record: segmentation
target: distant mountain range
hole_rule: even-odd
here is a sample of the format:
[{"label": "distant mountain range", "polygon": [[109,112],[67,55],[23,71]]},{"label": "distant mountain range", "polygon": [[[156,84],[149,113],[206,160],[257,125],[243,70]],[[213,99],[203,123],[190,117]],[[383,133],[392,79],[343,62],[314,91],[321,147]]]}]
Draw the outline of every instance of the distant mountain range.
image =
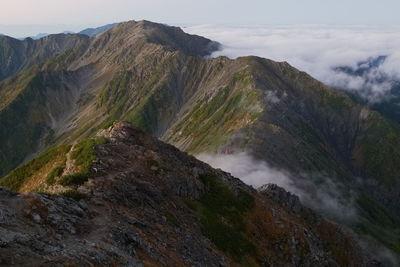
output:
[{"label": "distant mountain range", "polygon": [[[47,36],[51,34],[45,33],[40,33],[34,36],[26,37],[22,38],[18,38],[19,40],[23,40],[27,38],[30,38],[34,40],[37,40]],[[62,32],[62,34],[72,34],[75,32],[69,31],[66,31]]]},{"label": "distant mountain range", "polygon": [[[58,191],[60,179],[79,179],[81,168],[86,169],[81,194],[90,183],[96,183],[95,172],[91,164],[76,166],[68,165],[71,145],[82,152],[88,147],[77,144],[92,137],[101,129],[108,129],[116,121],[127,121],[156,137],[190,154],[209,153],[219,155],[245,152],[253,157],[287,173],[293,178],[293,183],[307,191],[307,185],[312,184],[317,187],[328,180],[337,190],[343,201],[354,201],[356,220],[346,223],[337,218],[331,217],[367,240],[373,248],[378,242],[395,253],[400,254],[400,127],[390,112],[386,112],[342,91],[327,86],[286,63],[250,56],[232,60],[225,57],[207,58],[210,54],[220,48],[220,44],[203,37],[184,33],[181,29],[147,21],[132,21],[95,29],[87,29],[85,34],[62,34],[50,35],[37,40],[30,39],[20,40],[5,36],[0,36],[0,175],[5,176],[0,183],[19,192],[39,191],[50,194]],[[333,266],[357,266],[348,255],[354,250],[350,242],[344,251],[341,242],[331,243],[330,236],[336,234],[325,228],[324,236],[318,235],[321,247],[328,248],[328,255],[335,255]],[[138,160],[148,159],[148,168],[159,174],[170,166],[157,167],[150,156],[157,161],[158,146],[144,141],[145,150],[137,154]],[[114,169],[128,177],[128,170],[121,172],[120,160],[124,161],[125,145],[120,146],[121,151],[113,153],[115,158],[107,163],[109,186],[113,185]],[[209,211],[197,202],[192,207],[203,222]],[[146,195],[158,195],[159,189],[142,182]],[[289,242],[281,248],[282,255],[289,255],[293,245]],[[283,257],[278,261],[271,261],[280,265],[291,264],[292,257]],[[262,260],[249,252],[250,262],[261,265]],[[264,245],[251,238],[250,243],[262,252]],[[364,71],[342,68],[337,70],[359,75]],[[284,227],[277,238],[290,239]],[[255,216],[254,220],[270,220],[273,225],[274,219]],[[178,175],[197,171],[183,168]],[[217,246],[232,241],[216,239]],[[307,238],[300,242],[317,238],[314,234],[307,234]],[[176,188],[185,188],[189,185],[182,181]],[[87,156],[93,163],[96,157],[88,152]],[[309,256],[310,244],[305,253],[305,261]],[[174,221],[173,216],[166,214],[165,219]],[[96,147],[94,141],[87,141],[90,147]],[[230,214],[228,209],[221,208],[220,212]],[[185,162],[185,158],[178,153],[176,157]],[[230,260],[241,262],[228,253]],[[208,186],[214,182],[209,181],[199,186]],[[235,192],[236,184],[227,186]],[[134,147],[134,141],[126,141],[128,145]],[[303,252],[295,250],[300,259]],[[63,178],[64,174],[77,176]]]},{"label": "distant mountain range", "polygon": [[114,24],[110,24],[95,28],[88,28],[83,30],[79,32],[79,34],[83,34],[89,36],[93,36],[104,32],[112,28],[118,24],[116,23],[112,23]]},{"label": "distant mountain range", "polygon": [[[77,33],[80,34],[81,34],[89,36],[93,36],[99,34],[108,30],[118,24],[116,23],[112,23],[114,24],[109,24],[95,28],[87,28]],[[21,38],[18,39],[23,40],[27,38],[30,38],[34,40],[40,39],[49,35],[51,35],[47,33],[39,33],[38,35]],[[64,31],[63,34],[72,34],[76,32],[68,31]]]}]

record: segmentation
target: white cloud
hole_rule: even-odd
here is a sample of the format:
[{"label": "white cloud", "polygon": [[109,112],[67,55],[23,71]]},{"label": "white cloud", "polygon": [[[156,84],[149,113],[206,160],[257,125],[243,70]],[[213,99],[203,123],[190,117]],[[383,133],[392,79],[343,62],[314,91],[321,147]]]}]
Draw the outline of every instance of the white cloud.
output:
[{"label": "white cloud", "polygon": [[[308,73],[317,79],[329,85],[353,90],[368,89],[368,96],[370,100],[379,99],[392,87],[390,83],[375,84],[370,81],[374,76],[383,74],[392,79],[400,80],[400,30],[395,28],[391,29],[356,27],[338,28],[323,26],[301,26],[229,27],[210,25],[204,25],[184,28],[185,32],[201,35],[220,42],[223,46],[223,50],[213,53],[214,57],[223,55],[232,58],[251,55],[259,56],[278,61],[286,61],[295,67]],[[333,68],[343,66],[356,67],[358,63],[372,57],[377,57],[383,55],[388,56],[387,60],[373,73],[367,73],[362,77],[353,77],[333,70]]]},{"label": "white cloud", "polygon": [[[209,164],[215,168],[219,168],[230,173],[235,177],[240,178],[243,182],[256,188],[269,183],[276,184],[299,197],[303,203],[329,217],[340,221],[349,222],[354,222],[358,218],[356,210],[354,207],[354,200],[352,194],[345,194],[345,190],[333,182],[327,177],[323,177],[319,174],[311,176],[310,174],[300,174],[295,177],[286,171],[272,168],[264,161],[257,160],[245,153],[238,153],[240,154],[223,155],[201,154],[197,156],[198,159]],[[313,182],[318,178],[318,184]]]},{"label": "white cloud", "polygon": [[244,182],[255,187],[256,188],[268,183],[273,183],[290,190],[294,189],[293,183],[286,172],[277,170],[270,167],[264,162],[255,160],[250,156],[245,153],[239,153],[241,154],[221,155],[201,154],[197,156],[198,159],[209,164],[215,168],[219,168],[230,173],[234,176],[240,178]]}]

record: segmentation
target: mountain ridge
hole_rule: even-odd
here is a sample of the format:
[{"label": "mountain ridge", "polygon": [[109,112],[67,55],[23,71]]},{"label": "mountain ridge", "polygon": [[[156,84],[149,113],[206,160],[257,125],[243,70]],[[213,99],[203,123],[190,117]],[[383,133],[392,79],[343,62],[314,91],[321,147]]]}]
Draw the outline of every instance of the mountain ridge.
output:
[{"label": "mountain ridge", "polygon": [[[150,133],[192,154],[203,152],[216,153],[233,153],[245,151],[279,169],[286,169],[295,174],[295,182],[301,184],[305,181],[316,183],[324,177],[329,177],[344,188],[356,191],[358,206],[363,215],[361,223],[351,227],[373,236],[395,251],[400,249],[396,236],[398,217],[395,212],[399,207],[398,159],[399,133],[383,116],[358,103],[343,93],[327,86],[287,64],[256,57],[245,57],[232,60],[224,57],[210,58],[205,57],[220,46],[216,42],[201,37],[189,35],[175,27],[144,21],[120,24],[105,32],[90,38],[85,37],[80,46],[44,61],[0,83],[0,94],[7,108],[0,109],[0,123],[8,126],[0,129],[0,140],[4,140],[0,152],[2,166],[0,173],[5,173],[22,162],[25,157],[42,149],[60,144],[72,144],[83,138],[93,136],[98,129],[108,126],[115,120],[127,120]],[[21,105],[26,112],[21,115]],[[20,91],[24,94],[13,94]]]},{"label": "mountain ridge", "polygon": [[[104,33],[99,36],[93,37],[91,46],[87,41],[90,40],[85,37],[83,43],[74,49],[40,64],[37,69],[30,69],[25,72],[27,77],[33,77],[31,72],[47,77],[55,71],[66,76],[54,81],[52,85],[60,88],[55,91],[62,95],[68,91],[75,91],[72,96],[78,94],[77,97],[86,92],[90,97],[91,85],[90,83],[94,83],[93,87],[104,86],[102,85],[96,85],[98,79],[101,83],[110,79],[110,76],[115,75],[115,69],[121,64],[126,64],[127,60],[134,58],[134,52],[144,49],[145,53],[149,53],[153,54],[160,50],[164,50],[163,46],[156,44],[152,45],[150,49],[145,50],[144,45],[148,38],[154,36],[150,34],[147,37],[143,32],[143,27],[165,27],[160,24],[145,22],[120,24],[119,28],[131,28],[131,34],[132,42],[142,45],[134,46],[128,42],[128,46],[120,48],[115,41],[108,44],[109,33]],[[208,46],[209,40],[201,37],[193,37],[197,40],[201,40],[205,42],[191,48],[185,48],[188,53],[195,53],[199,50],[202,55],[210,48]],[[40,116],[51,117],[44,120],[51,121],[54,117],[57,121],[57,116],[51,109],[45,112]],[[115,28],[110,30],[117,35],[119,35],[118,39],[121,43],[126,36],[123,35],[124,31],[116,31]],[[53,131],[47,123],[39,127],[50,135]],[[179,48],[180,43],[172,43],[168,50],[175,50]],[[60,82],[70,84],[74,90],[67,90],[64,84],[56,84]],[[66,113],[73,112],[72,108],[78,106],[69,104],[70,108],[65,108]],[[12,90],[7,90],[6,86],[1,86],[5,89],[0,91],[5,96]],[[22,84],[22,87],[36,87],[32,82]],[[173,27],[173,30],[164,35],[171,34],[177,34],[177,29]],[[9,124],[3,122],[8,128],[12,128],[12,120]],[[63,98],[68,101],[76,102],[79,99],[73,99]],[[37,137],[25,138],[26,139],[33,139],[34,143],[38,141]],[[142,62],[143,56],[137,59]],[[68,82],[68,77],[71,77],[72,81]],[[101,46],[107,44],[109,48]],[[172,51],[165,51],[165,53],[172,53]],[[42,79],[43,84],[48,82]],[[78,78],[83,76],[91,78]],[[7,85],[7,80],[2,82]],[[182,30],[178,34],[184,34]],[[37,101],[43,101],[43,99],[37,99]],[[3,136],[2,140],[8,140]],[[74,57],[79,57],[76,61]],[[85,60],[80,60],[80,58],[85,58]],[[131,56],[125,53],[131,53]],[[60,116],[65,117],[62,113]],[[107,51],[105,55],[104,49]],[[17,87],[21,87],[18,83]],[[32,89],[28,92],[33,92]],[[40,86],[40,80],[38,85]],[[24,79],[19,79],[25,81]]]}]

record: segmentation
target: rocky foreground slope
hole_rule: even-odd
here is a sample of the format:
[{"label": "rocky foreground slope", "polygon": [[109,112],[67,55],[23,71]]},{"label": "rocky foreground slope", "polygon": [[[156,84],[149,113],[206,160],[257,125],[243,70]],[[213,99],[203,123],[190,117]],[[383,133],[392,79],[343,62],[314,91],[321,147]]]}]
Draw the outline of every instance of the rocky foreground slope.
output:
[{"label": "rocky foreground slope", "polygon": [[[34,164],[41,177],[25,175],[20,185],[34,182],[44,192],[19,194],[4,188],[0,188],[0,265],[39,266],[194,266],[380,266],[377,262],[368,258],[353,239],[337,225],[327,221],[301,205],[297,197],[274,185],[266,185],[256,190],[244,184],[238,179],[220,170],[216,170],[170,145],[163,143],[126,123],[118,123],[100,132],[102,142],[92,146],[94,158],[89,157],[90,169],[85,179],[77,179],[83,170],[81,158],[66,154],[66,164],[53,178],[52,184],[48,180],[58,154],[45,161],[29,163],[19,171],[31,169]],[[77,154],[92,155],[82,150]],[[60,155],[74,147],[59,151]]]}]

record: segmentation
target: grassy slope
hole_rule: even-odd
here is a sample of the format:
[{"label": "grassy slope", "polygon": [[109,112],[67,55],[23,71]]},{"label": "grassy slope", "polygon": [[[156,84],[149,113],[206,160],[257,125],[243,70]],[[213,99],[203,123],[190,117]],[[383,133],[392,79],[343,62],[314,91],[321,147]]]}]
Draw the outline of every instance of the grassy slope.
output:
[{"label": "grassy slope", "polygon": [[[72,186],[81,184],[87,181],[91,174],[91,165],[96,158],[94,148],[96,144],[103,144],[108,141],[104,138],[97,138],[93,139],[84,139],[72,147],[71,145],[61,145],[51,149],[16,169],[0,180],[0,186],[4,186],[18,192],[26,192],[35,191],[46,192],[51,186],[56,184],[64,186]],[[68,155],[70,155],[71,164],[74,166],[72,173],[65,174]]]},{"label": "grassy slope", "polygon": [[71,147],[70,145],[64,145],[51,149],[43,154],[33,159],[27,163],[20,167],[14,170],[9,174],[0,180],[0,186],[4,186],[16,191],[20,191],[24,186],[34,180],[35,184],[29,187],[27,191],[33,191],[38,188],[40,184],[42,184],[43,180],[52,170],[55,166],[61,166],[65,164],[66,159],[66,155],[69,151]]},{"label": "grassy slope", "polygon": [[215,243],[218,248],[227,253],[234,259],[239,262],[246,256],[256,257],[256,250],[254,246],[248,239],[245,234],[246,228],[244,216],[246,212],[251,211],[254,205],[254,197],[244,191],[240,192],[237,196],[232,192],[212,174],[206,174],[200,177],[204,184],[209,188],[209,192],[199,201],[188,200],[187,203],[198,215],[203,228],[203,232],[211,241]]},{"label": "grassy slope", "polygon": [[262,110],[259,91],[252,87],[252,76],[244,70],[240,72],[236,72],[228,83],[226,87],[221,88],[211,95],[206,94],[196,99],[187,113],[185,113],[171,129],[172,134],[165,139],[169,142],[178,144],[184,142],[188,142],[184,149],[192,153],[197,153],[207,151],[214,151],[221,147],[238,131],[249,126],[255,121]]},{"label": "grassy slope", "polygon": [[338,235],[341,231],[339,226],[323,220],[316,222],[312,215],[296,216],[279,207],[279,204],[263,199],[256,198],[251,194],[239,189],[235,192],[225,184],[215,174],[205,173],[200,178],[207,188],[207,192],[200,200],[186,200],[186,204],[194,211],[199,220],[203,234],[209,238],[220,250],[224,252],[238,264],[242,266],[258,266],[266,260],[270,264],[286,262],[296,259],[298,265],[308,265],[307,259],[310,259],[313,252],[309,245],[307,234],[309,227],[321,239],[321,245],[340,266],[348,266],[356,256],[349,252],[356,248],[352,239]]}]

